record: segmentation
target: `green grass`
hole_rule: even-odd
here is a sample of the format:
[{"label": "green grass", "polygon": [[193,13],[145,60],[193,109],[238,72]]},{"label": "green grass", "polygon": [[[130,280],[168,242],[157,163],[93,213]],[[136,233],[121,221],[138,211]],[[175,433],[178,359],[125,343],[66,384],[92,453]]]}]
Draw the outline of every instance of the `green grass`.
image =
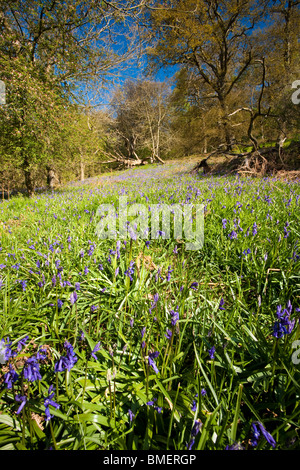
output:
[{"label": "green grass", "polygon": [[[299,183],[288,183],[274,179],[250,180],[231,177],[199,178],[184,174],[180,164],[170,163],[164,166],[130,170],[114,175],[109,182],[99,179],[100,185],[84,185],[29,199],[17,197],[1,204],[0,299],[0,339],[9,339],[16,354],[2,364],[0,396],[0,449],[133,450],[186,450],[189,445],[192,449],[219,450],[234,445],[250,450],[272,449],[261,433],[256,447],[251,445],[253,422],[260,421],[276,441],[276,449],[299,449],[299,365],[292,359],[297,350],[295,341],[299,338],[300,278],[299,216],[300,194]],[[96,237],[97,209],[101,203],[114,203],[117,209],[120,194],[126,194],[129,203],[196,203],[205,205],[205,240],[202,250],[186,251],[185,240],[151,240],[148,248],[143,239],[122,241],[116,252],[117,240],[101,240]],[[290,320],[296,321],[290,332],[279,338],[273,336],[277,307],[286,308],[290,301],[292,306]],[[41,379],[30,381],[26,376],[29,358],[35,357],[39,348],[46,348],[46,356],[38,361]],[[73,347],[76,360],[68,370],[55,372],[55,364],[67,354],[66,343]],[[53,399],[59,408],[50,405],[51,419],[46,421],[44,400],[50,386],[54,387]],[[9,364],[20,375],[9,389],[6,382]],[[75,291],[76,282],[80,284],[77,301],[71,306],[70,295]],[[147,358],[156,351],[160,353],[154,359],[157,369],[152,367]],[[25,407],[18,413],[21,402],[15,399],[20,395],[26,398]],[[191,433],[195,424],[200,423],[194,444]],[[29,336],[21,351],[17,350],[18,341]],[[180,319],[172,326],[172,314],[177,311]],[[133,269],[132,279],[125,273],[131,265]],[[90,354],[98,343],[96,358]],[[166,336],[167,330],[173,332],[169,340]],[[58,309],[58,300],[64,303]],[[211,357],[212,346],[216,353]]]}]

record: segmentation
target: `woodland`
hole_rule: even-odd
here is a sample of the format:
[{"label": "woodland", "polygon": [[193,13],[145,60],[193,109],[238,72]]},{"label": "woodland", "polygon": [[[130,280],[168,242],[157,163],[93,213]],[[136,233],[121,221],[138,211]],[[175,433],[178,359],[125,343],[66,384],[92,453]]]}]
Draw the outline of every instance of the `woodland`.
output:
[{"label": "woodland", "polygon": [[196,157],[194,171],[241,172],[246,175],[262,175],[285,171],[297,172],[299,168],[299,23],[299,0],[265,0],[115,0],[109,1],[3,0],[0,6],[0,77],[3,93],[0,108],[0,188],[3,198],[18,190],[31,196],[40,189],[53,188],[70,181],[83,180],[96,175],[130,167],[154,163],[163,165],[165,161]]}]

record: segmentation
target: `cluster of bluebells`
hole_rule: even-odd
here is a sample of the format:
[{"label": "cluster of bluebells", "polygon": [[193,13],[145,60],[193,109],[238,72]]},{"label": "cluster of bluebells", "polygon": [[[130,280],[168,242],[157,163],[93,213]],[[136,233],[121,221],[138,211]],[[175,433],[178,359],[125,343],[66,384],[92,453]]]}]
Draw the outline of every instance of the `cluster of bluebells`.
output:
[{"label": "cluster of bluebells", "polygon": [[125,272],[125,276],[128,276],[131,282],[133,281],[134,271],[134,260],[133,262],[131,259],[130,264],[128,268]]},{"label": "cluster of bluebells", "polygon": [[65,341],[64,346],[64,347],[66,351],[66,355],[65,356],[61,356],[57,363],[55,364],[54,369],[55,372],[61,372],[67,370],[71,370],[77,361],[77,357],[75,353],[74,354],[74,349],[72,345],[67,341]]},{"label": "cluster of bluebells", "polygon": [[[39,363],[47,358],[47,349],[40,347],[36,353],[25,360],[22,372],[18,373],[15,368],[11,359],[15,359],[25,346],[28,340],[28,336],[26,336],[17,343],[16,350],[12,350],[12,343],[8,338],[0,340],[0,364],[7,364],[8,369],[4,375],[4,384],[7,389],[12,389],[14,385],[18,380],[21,375],[26,380],[30,382],[42,381],[42,377]],[[71,370],[77,361],[77,357],[71,344],[65,340],[64,347],[67,353],[57,361],[54,367],[54,372],[62,372],[66,370]],[[49,405],[57,409],[59,406],[53,399],[54,393],[53,386],[50,386],[48,390],[48,394],[44,399],[46,421],[50,421],[51,417]],[[27,402],[27,396],[16,393],[15,395],[15,399],[19,404],[17,414],[20,414]],[[98,342],[91,352],[91,357],[97,360],[96,354],[100,347],[100,342]],[[82,334],[82,339],[84,339],[84,334]]]},{"label": "cluster of bluebells", "polygon": [[197,419],[194,423],[191,432],[191,437],[189,442],[187,445],[187,449],[190,450],[191,450],[194,445],[195,441],[195,439],[200,430],[202,426],[202,423],[200,419]]},{"label": "cluster of bluebells", "polygon": [[295,319],[293,320],[289,319],[292,312],[292,305],[290,301],[289,300],[285,309],[282,309],[282,305],[278,305],[277,308],[276,314],[277,318],[273,326],[273,336],[277,338],[280,338],[287,334],[291,333],[294,327],[295,323]]},{"label": "cluster of bluebells", "polygon": [[274,448],[275,448],[276,444],[276,442],[271,434],[267,431],[266,430],[262,423],[258,421],[256,421],[252,423],[252,432],[251,445],[255,448],[258,444],[258,440],[260,437],[262,435],[270,445]]},{"label": "cluster of bluebells", "polygon": [[153,399],[147,402],[146,405],[150,406],[154,406],[153,407],[160,415],[162,412],[162,407],[157,406],[155,403],[157,402],[157,398],[153,398]]}]

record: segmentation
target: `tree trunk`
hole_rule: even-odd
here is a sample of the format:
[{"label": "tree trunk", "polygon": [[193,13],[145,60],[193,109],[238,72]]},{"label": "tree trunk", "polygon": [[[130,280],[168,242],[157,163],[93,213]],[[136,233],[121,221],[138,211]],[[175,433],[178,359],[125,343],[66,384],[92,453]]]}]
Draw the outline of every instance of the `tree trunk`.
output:
[{"label": "tree trunk", "polygon": [[80,165],[80,181],[84,181],[85,177],[85,165],[83,159],[84,158],[81,158]]},{"label": "tree trunk", "polygon": [[231,150],[232,144],[232,138],[229,121],[228,118],[228,111],[227,106],[225,102],[225,100],[222,95],[218,96],[220,107],[220,118],[221,124],[223,128],[225,141],[226,145],[226,149],[227,151]]},{"label": "tree trunk", "polygon": [[54,169],[53,168],[48,166],[47,169],[47,184],[49,188],[49,189],[53,190],[59,184],[59,180]]},{"label": "tree trunk", "polygon": [[34,182],[33,178],[32,173],[28,159],[27,155],[24,159],[23,164],[23,170],[25,179],[25,183],[29,198],[30,196],[31,198],[34,194]]}]

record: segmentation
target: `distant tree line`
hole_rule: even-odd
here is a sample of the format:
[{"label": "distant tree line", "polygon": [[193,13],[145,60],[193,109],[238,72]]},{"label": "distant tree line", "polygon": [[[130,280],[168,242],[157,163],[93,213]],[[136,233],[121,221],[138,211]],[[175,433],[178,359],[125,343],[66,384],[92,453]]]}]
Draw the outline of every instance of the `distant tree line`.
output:
[{"label": "distant tree line", "polygon": [[[163,163],[167,159],[197,154],[205,155],[219,148],[227,152],[240,152],[249,146],[255,149],[276,142],[279,147],[288,139],[299,139],[299,105],[292,102],[293,83],[299,79],[299,4],[298,0],[149,0],[74,1],[68,0],[3,0],[0,6],[0,79],[5,84],[6,104],[0,106],[0,188],[24,187],[31,196],[37,187],[48,185],[51,189],[62,182],[89,177],[111,168],[121,168],[148,163]],[[130,79],[114,88],[109,105],[105,109],[94,106],[86,95],[80,96],[79,89],[103,90],[105,83],[112,83],[116,69],[122,64],[137,60],[142,53],[146,59],[145,79]],[[155,81],[156,71],[169,66],[176,66],[176,73],[163,82]]]}]

